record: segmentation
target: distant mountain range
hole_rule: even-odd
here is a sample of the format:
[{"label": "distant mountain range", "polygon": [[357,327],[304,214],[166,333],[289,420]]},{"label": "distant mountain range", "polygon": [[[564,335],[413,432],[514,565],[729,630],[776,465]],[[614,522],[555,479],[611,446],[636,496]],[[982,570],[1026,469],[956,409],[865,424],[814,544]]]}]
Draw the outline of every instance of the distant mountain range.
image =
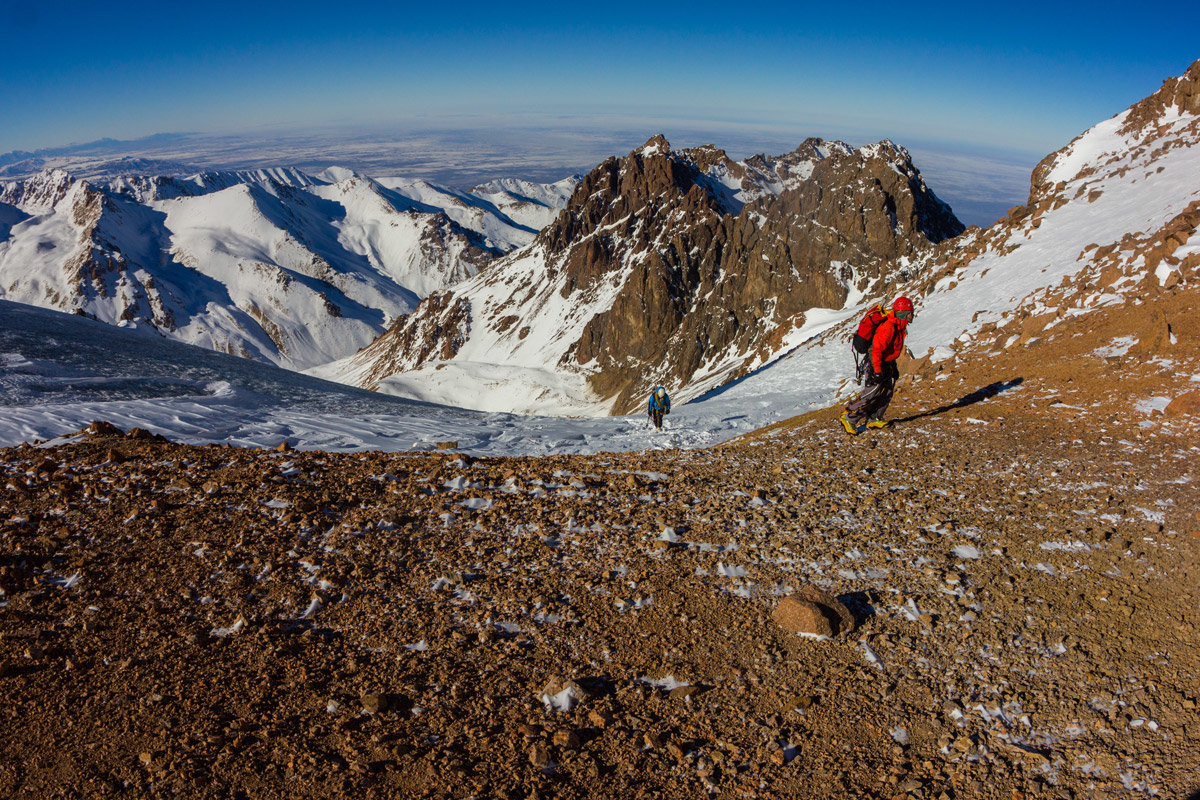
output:
[{"label": "distant mountain range", "polygon": [[[629,152],[656,129],[667,130],[674,145],[718,142],[737,159],[756,153],[790,151],[804,136],[778,128],[668,120],[635,122],[592,117],[523,118],[519,120],[470,118],[445,121],[440,127],[428,119],[419,126],[335,127],[320,129],[273,128],[236,133],[163,133],[132,140],[107,139],[56,147],[0,153],[0,181],[29,179],[48,169],[63,169],[76,177],[98,182],[126,174],[186,176],[201,172],[252,171],[286,165],[314,174],[338,164],[365,176],[417,175],[435,184],[463,190],[501,177],[512,176],[539,183],[553,182],[568,174],[588,172],[608,155]],[[904,142],[928,181],[966,224],[990,225],[1025,195],[1028,172],[1042,154],[933,141]]]},{"label": "distant mountain range", "polygon": [[75,179],[60,169],[0,187],[0,297],[81,314],[114,324],[148,326],[172,338],[297,369],[324,364],[369,344],[396,316],[410,312],[423,297],[472,275],[493,258],[528,243],[557,212],[575,185],[574,177],[549,186],[518,181],[496,182],[463,193],[404,178],[374,180],[335,168],[312,175],[291,168],[243,172],[201,173],[186,178],[123,176],[95,182]]}]

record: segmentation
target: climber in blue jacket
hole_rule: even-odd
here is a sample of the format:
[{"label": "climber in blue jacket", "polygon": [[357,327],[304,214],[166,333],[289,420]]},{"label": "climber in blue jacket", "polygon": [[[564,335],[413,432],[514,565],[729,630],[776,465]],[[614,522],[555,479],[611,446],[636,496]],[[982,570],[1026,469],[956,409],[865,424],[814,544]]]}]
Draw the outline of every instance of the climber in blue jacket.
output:
[{"label": "climber in blue jacket", "polygon": [[648,405],[648,414],[656,429],[661,430],[664,416],[670,413],[670,399],[664,387],[658,386],[654,393],[651,394]]}]

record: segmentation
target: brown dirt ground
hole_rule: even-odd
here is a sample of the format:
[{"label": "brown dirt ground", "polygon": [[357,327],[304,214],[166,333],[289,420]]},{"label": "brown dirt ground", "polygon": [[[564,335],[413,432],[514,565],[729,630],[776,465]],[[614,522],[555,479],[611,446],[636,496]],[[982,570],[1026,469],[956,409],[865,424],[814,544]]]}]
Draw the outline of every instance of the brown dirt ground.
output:
[{"label": "brown dirt ground", "polygon": [[[1172,397],[1198,386],[1193,296],[1177,292],[1156,305],[1176,338],[1154,341],[1154,320],[1137,307],[1065,321],[1034,342],[989,355],[985,346],[900,387],[892,428],[849,438],[832,423],[838,409],[806,415],[713,450],[538,458],[254,451],[99,434],[59,448],[9,448],[0,455],[0,796],[9,797],[780,797],[1187,797],[1200,788],[1198,554],[1197,419],[1136,410],[1147,397]],[[840,597],[856,616],[856,629],[828,642],[784,633],[770,615],[780,597],[811,583]],[[1095,355],[1098,345],[1133,332],[1144,344],[1122,356]],[[550,710],[539,696],[569,686],[577,700],[570,710]]]}]

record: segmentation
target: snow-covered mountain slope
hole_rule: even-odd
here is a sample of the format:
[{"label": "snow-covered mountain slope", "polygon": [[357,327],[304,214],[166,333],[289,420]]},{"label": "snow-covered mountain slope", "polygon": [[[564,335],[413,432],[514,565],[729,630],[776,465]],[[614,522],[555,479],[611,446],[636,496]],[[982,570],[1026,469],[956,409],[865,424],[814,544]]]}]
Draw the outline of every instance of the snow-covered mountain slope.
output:
[{"label": "snow-covered mountain slope", "polygon": [[1183,77],[1168,80],[1163,89],[1121,113],[1097,125],[1042,161],[1033,173],[1029,203],[1015,208],[991,229],[973,232],[947,245],[918,267],[925,274],[911,289],[918,297],[919,324],[912,326],[911,350],[934,365],[958,352],[999,351],[1033,341],[1068,319],[1126,303],[1153,306],[1155,296],[1194,279],[1200,254],[1200,64],[1196,62]]},{"label": "snow-covered mountain slope", "polygon": [[108,419],[126,427],[141,427],[196,442],[225,441],[242,445],[263,445],[285,441],[335,449],[432,447],[459,428],[468,429],[486,424],[501,432],[505,421],[454,408],[434,407],[315,379],[298,373],[166,339],[144,330],[123,329],[72,315],[0,299],[0,443],[13,444],[53,436],[77,429],[96,419]]},{"label": "snow-covered mountain slope", "polygon": [[790,155],[737,163],[713,146],[675,152],[660,135],[622,159],[611,158],[583,179],[564,212],[527,248],[493,264],[486,273],[430,298],[365,351],[313,373],[346,382],[488,409],[533,412],[605,413],[635,408],[644,392],[661,382],[681,399],[690,399],[771,359],[804,323],[803,313],[813,308],[841,307],[849,297],[888,277],[898,262],[963,229],[961,225],[924,184],[906,151],[889,142],[856,150],[842,143],[808,140]]},{"label": "snow-covered mountain slope", "polygon": [[511,178],[499,179],[475,186],[470,190],[471,194],[489,202],[516,222],[534,230],[540,230],[550,224],[561,210],[565,208],[582,176],[576,175],[551,184],[542,184]]},{"label": "snow-covered mountain slope", "polygon": [[654,434],[644,417],[575,419],[489,414],[417,402],[337,384],[162,338],[146,331],[123,329],[60,312],[0,300],[0,446],[51,439],[80,429],[100,418],[126,429],[138,427],[191,443],[227,442],[240,446],[273,447],[284,441],[298,447],[341,451],[434,449],[438,442],[455,441],[461,450],[498,455],[593,452],[712,444],[798,411],[797,398],[790,391],[746,414],[737,412],[737,398],[681,407],[671,415],[666,434]]},{"label": "snow-covered mountain slope", "polygon": [[[67,173],[53,170],[31,180],[6,184],[0,191],[0,297],[87,315],[114,324],[147,326],[175,339],[295,368],[304,368],[332,361],[369,344],[396,317],[412,310],[422,297],[470,277],[493,258],[531,239],[537,232],[514,221],[487,199],[397,177],[375,181],[335,167],[316,175],[283,168],[245,172],[203,173],[188,177],[124,176],[99,184],[73,180]],[[550,203],[562,191],[555,185],[543,190]]]},{"label": "snow-covered mountain slope", "polygon": [[540,230],[552,222],[570,198],[580,178],[573,176],[552,184],[537,184],[515,179],[502,179],[472,188],[469,192],[457,192],[420,180],[397,178],[382,178],[378,182],[414,203],[414,208],[431,207],[439,209],[458,224],[481,235],[485,247],[507,251],[529,244]]}]

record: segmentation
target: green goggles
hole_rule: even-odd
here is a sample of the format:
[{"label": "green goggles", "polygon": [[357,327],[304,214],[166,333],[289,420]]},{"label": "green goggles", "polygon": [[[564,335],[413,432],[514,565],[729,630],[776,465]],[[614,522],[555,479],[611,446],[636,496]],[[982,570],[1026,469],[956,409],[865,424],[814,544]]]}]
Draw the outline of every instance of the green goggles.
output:
[{"label": "green goggles", "polygon": [[902,320],[909,321],[913,320],[915,316],[913,310],[906,310],[904,311],[900,311],[895,313],[896,318]]}]

